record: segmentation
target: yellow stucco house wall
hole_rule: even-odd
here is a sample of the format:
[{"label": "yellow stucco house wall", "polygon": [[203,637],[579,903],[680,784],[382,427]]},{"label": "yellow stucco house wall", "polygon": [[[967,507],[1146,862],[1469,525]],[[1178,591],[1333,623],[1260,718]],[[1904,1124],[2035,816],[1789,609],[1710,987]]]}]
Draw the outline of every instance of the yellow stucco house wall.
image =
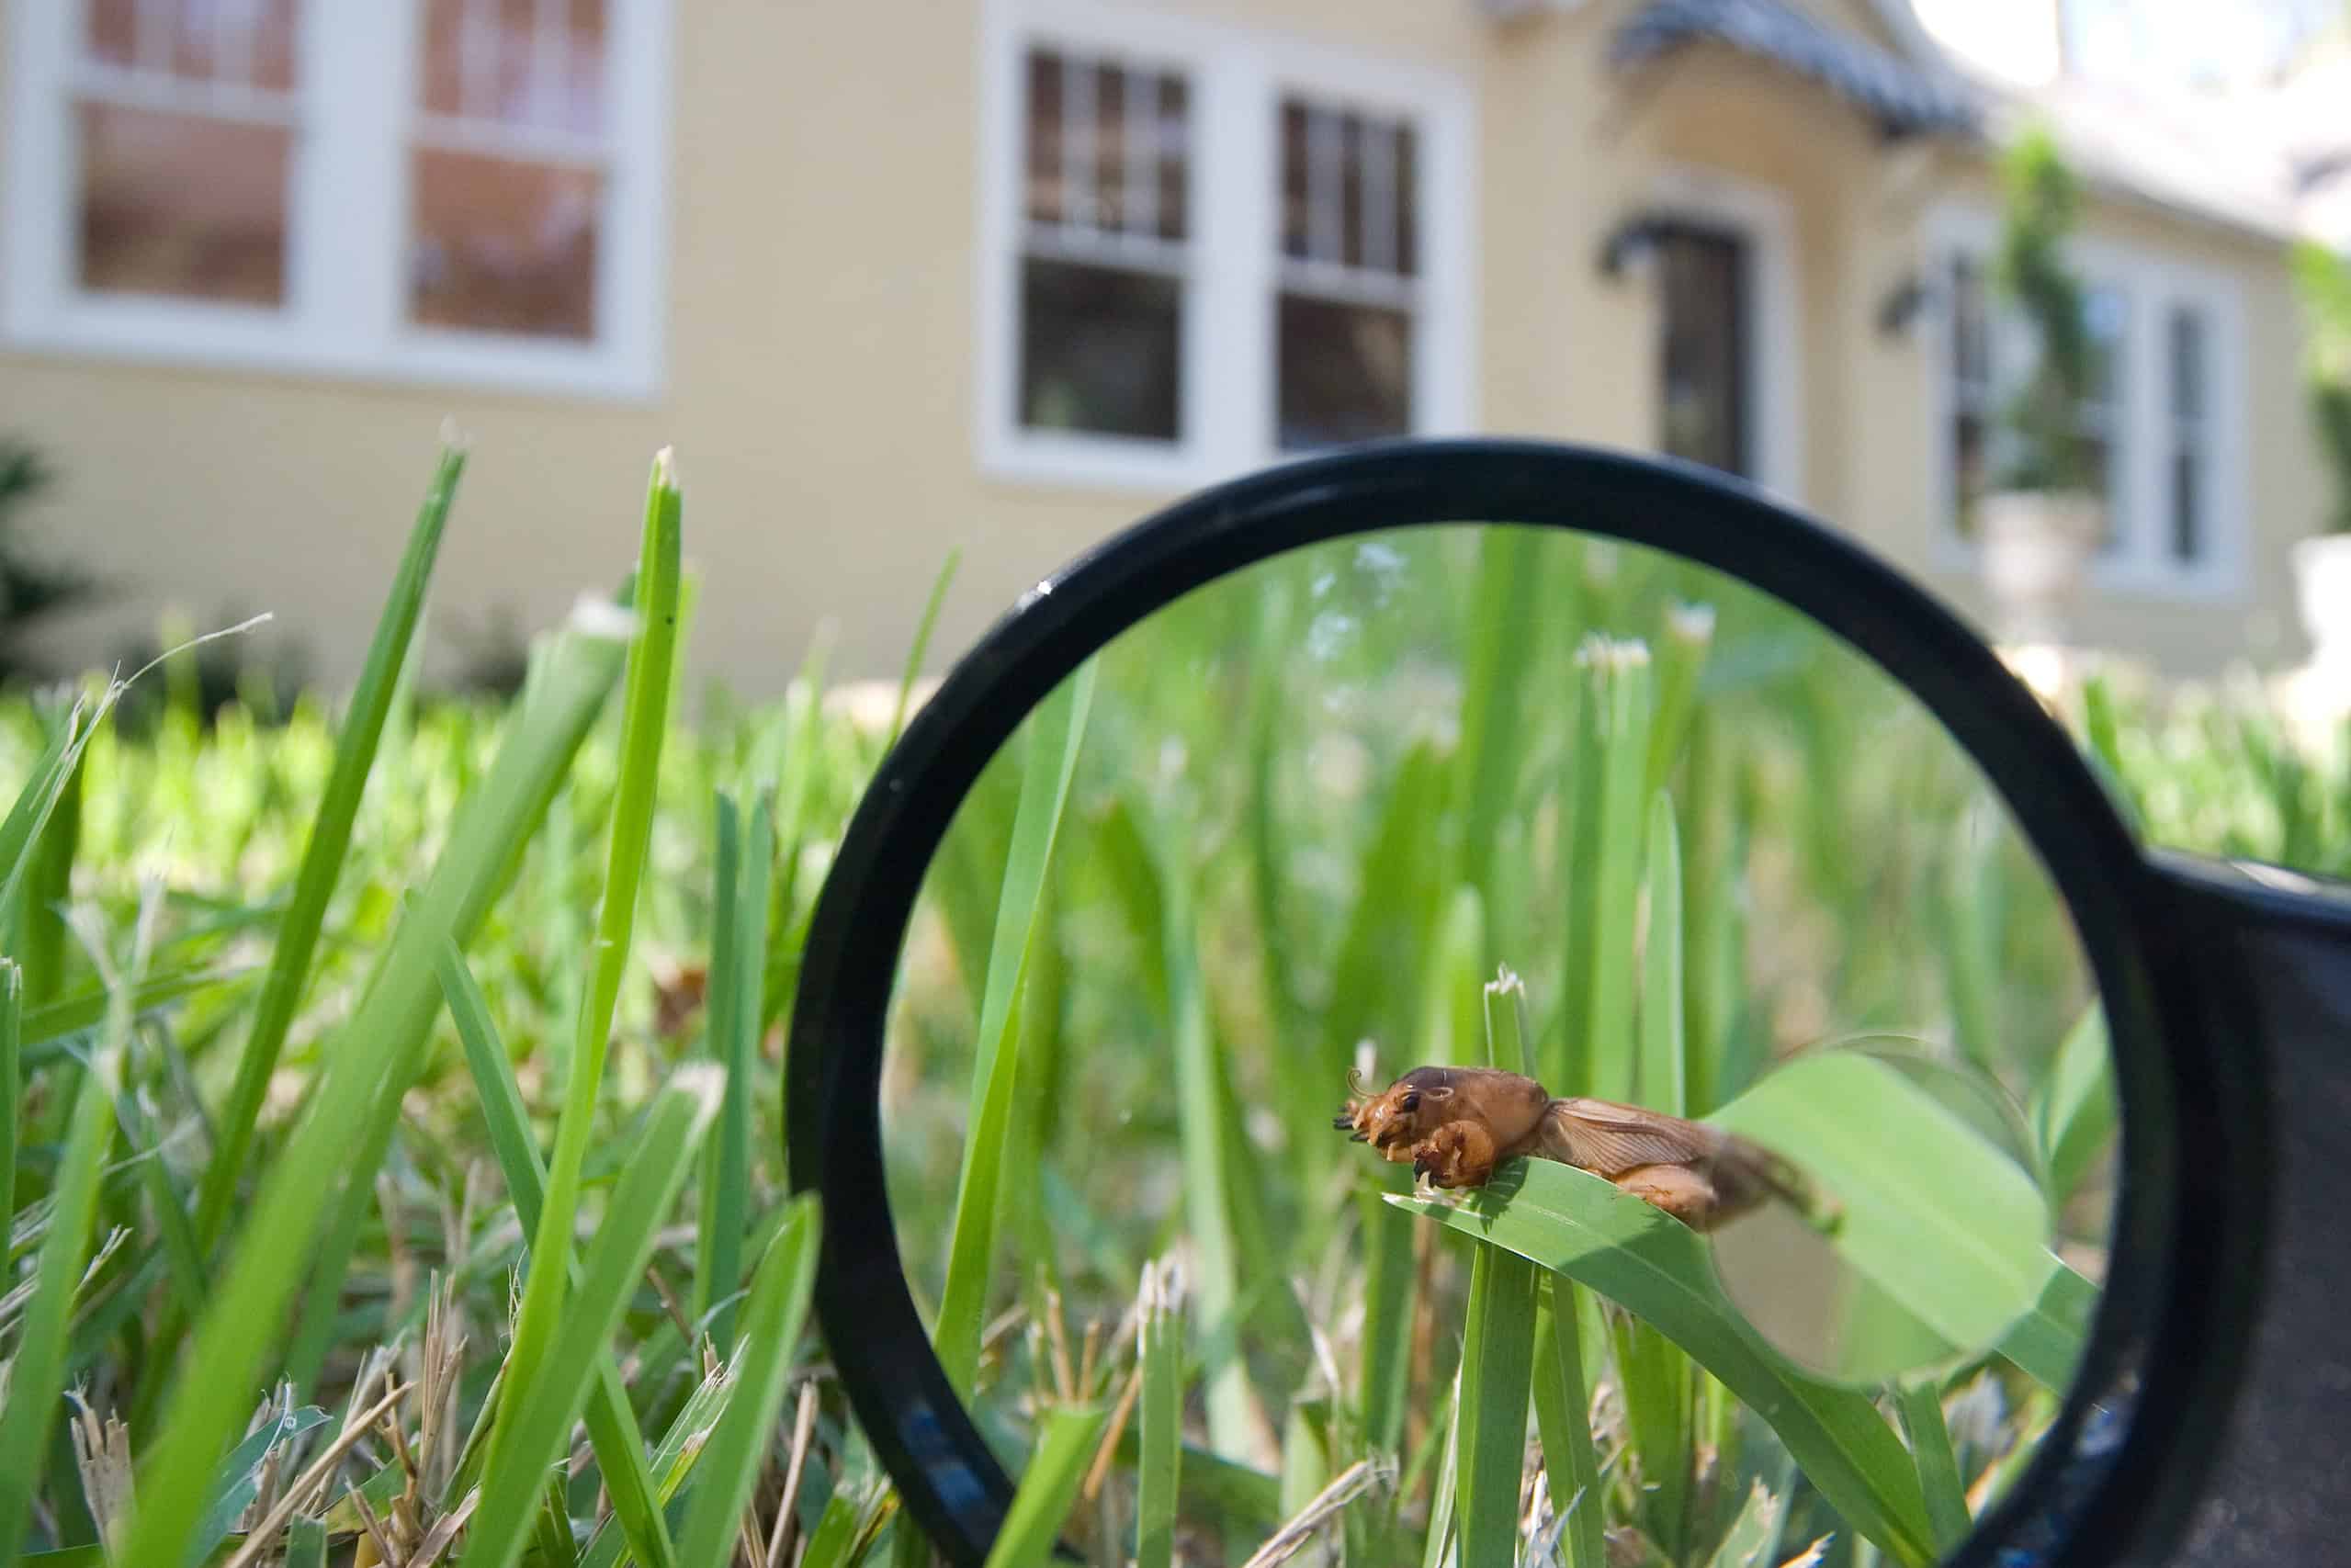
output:
[{"label": "yellow stucco house wall", "polygon": [[[1655,447],[1660,440],[1660,269],[1600,262],[1645,217],[1684,217],[1736,237],[1741,259],[1742,455],[1754,477],[1858,536],[1972,614],[1981,607],[1952,506],[1951,258],[1984,243],[1995,211],[1982,146],[1931,133],[1889,140],[1850,97],[1750,46],[1698,35],[1635,67],[1611,59],[1645,0],[945,0],[920,6],[630,0],[546,7],[525,65],[572,88],[540,100],[470,56],[491,6],[355,6],[271,0],[294,23],[279,60],[269,36],[182,47],[105,32],[100,0],[14,0],[0,49],[0,433],[32,442],[60,474],[36,515],[41,538],[123,590],[60,633],[51,653],[99,660],[173,604],[202,623],[268,609],[329,679],[355,670],[446,417],[474,450],[435,588],[435,632],[481,627],[502,608],[535,627],[626,569],[650,455],[674,442],[687,485],[690,552],[702,575],[694,667],[751,694],[780,687],[821,620],[836,625],[836,670],[895,671],[944,555],[964,552],[938,648],[956,648],[1041,574],[1167,498],[1276,458],[1286,401],[1273,297],[1292,284],[1401,319],[1407,424]],[[2294,380],[2298,321],[2280,248],[2290,220],[2260,193],[2083,100],[2052,104],[2097,182],[2082,256],[2114,299],[2122,367],[2112,409],[2132,547],[2102,566],[2082,634],[2187,671],[2298,648],[2287,551],[2321,513],[2322,480]],[[1181,319],[1174,442],[1034,429],[1020,383],[1026,257],[1126,266]],[[162,127],[187,163],[157,202],[261,201],[284,232],[284,255],[202,287],[265,298],[195,302],[87,288],[92,229],[76,148]],[[1179,124],[1167,183],[1113,234],[1023,223],[1034,52],[1063,62],[1055,93],[1147,95]],[[463,329],[503,310],[424,278],[435,193],[448,193],[456,266],[540,242],[484,208],[588,215],[593,256],[565,275],[579,298],[503,335]],[[1792,0],[1769,9],[1834,31],[1867,58],[1932,74],[1928,46],[1893,0]],[[284,175],[241,197],[208,161],[218,120],[244,161]],[[2176,386],[2175,314],[2195,315],[2195,392]],[[2185,526],[2168,491],[2178,451],[2193,451],[2198,500]],[[1285,207],[1283,180],[1308,164],[1344,178]],[[1403,203],[1412,273],[1382,238]],[[1921,281],[1924,304],[1891,325],[1887,308]],[[1297,145],[1283,140],[1288,102],[1309,106]],[[124,268],[181,265],[131,246]]]}]

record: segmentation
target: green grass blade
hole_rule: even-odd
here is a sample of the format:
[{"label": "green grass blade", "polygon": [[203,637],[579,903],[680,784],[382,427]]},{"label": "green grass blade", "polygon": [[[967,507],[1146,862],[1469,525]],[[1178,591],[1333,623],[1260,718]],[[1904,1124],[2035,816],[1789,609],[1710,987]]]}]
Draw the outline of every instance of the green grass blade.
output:
[{"label": "green grass blade", "polygon": [[[62,1407],[70,1310],[88,1258],[102,1168],[111,1134],[111,1080],[117,1071],[111,1052],[95,1069],[82,1073],[66,1145],[54,1184],[54,1206],[36,1266],[34,1292],[20,1323],[4,1403],[0,1403],[0,1562],[10,1562],[23,1542],[51,1448],[51,1436]],[[126,1557],[125,1562],[158,1560]]]},{"label": "green grass blade", "polygon": [[2003,1335],[1998,1348],[2005,1358],[2053,1393],[2062,1395],[2069,1389],[2081,1356],[2099,1294],[2098,1287],[2051,1254],[2043,1257],[2043,1280],[2030,1308]]},{"label": "green grass blade", "polygon": [[1843,1208],[1834,1246],[1851,1266],[1950,1345],[1969,1349],[1994,1345],[2038,1294],[2044,1278],[2048,1221],[2041,1195],[2023,1168],[1900,1069],[1863,1052],[1841,1051],[1796,1057],[1771,1073],[1710,1119],[1773,1149],[1802,1152],[1801,1165]]},{"label": "green grass blade", "polygon": [[739,1524],[750,1501],[776,1422],[811,1292],[818,1253],[817,1201],[812,1193],[791,1200],[786,1224],[755,1273],[733,1387],[725,1412],[695,1465],[696,1482],[678,1553],[681,1568],[727,1568],[732,1558]]},{"label": "green grass blade", "polygon": [[375,758],[401,667],[409,650],[465,459],[463,449],[447,445],[414,523],[336,742],[334,760],[302,857],[291,901],[278,927],[271,961],[230,1093],[216,1118],[216,1142],[199,1190],[194,1228],[207,1251],[218,1241],[237,1190],[270,1076],[274,1072],[309,976],[327,908],[346,859],[354,825]]},{"label": "green grass blade", "polygon": [[1765,1554],[1779,1537],[1782,1503],[1758,1479],[1754,1482],[1746,1498],[1712,1555],[1708,1560],[1709,1568],[1772,1568]]},{"label": "green grass blade", "polygon": [[265,1355],[281,1332],[283,1311],[307,1264],[341,1275],[342,1261],[310,1257],[320,1223],[346,1178],[366,1186],[374,1172],[352,1170],[351,1151],[373,1142],[367,1119],[379,1109],[379,1086],[408,1082],[441,1003],[433,958],[445,937],[466,942],[478,927],[513,852],[573,755],[617,674],[625,649],[601,617],[579,616],[546,655],[542,680],[485,777],[461,809],[424,889],[393,936],[391,949],[329,1053],[328,1066],[309,1105],[250,1204],[232,1257],[181,1364],[190,1370],[173,1394],[141,1481],[140,1499],[128,1548],[131,1562],[176,1562],[195,1527],[206,1480],[242,1420]]},{"label": "green grass blade", "polygon": [[1533,625],[1547,534],[1531,526],[1487,525],[1479,530],[1472,638],[1464,676],[1453,799],[1462,818],[1457,880],[1476,888],[1490,913],[1496,911],[1489,873],[1496,837],[1511,797],[1522,756],[1520,694],[1529,663],[1527,642]]},{"label": "green grass blade", "polygon": [[1584,1368],[1574,1283],[1564,1277],[1544,1275],[1538,1304],[1532,1390],[1553,1511],[1567,1519],[1560,1538],[1565,1568],[1605,1568],[1604,1515],[1598,1461],[1588,1420],[1589,1387]]},{"label": "green grass blade", "polygon": [[950,547],[917,626],[897,694],[884,751],[893,749],[901,732],[914,683],[919,678],[944,599],[960,565],[961,547]]},{"label": "green grass blade", "polygon": [[1039,1568],[1051,1558],[1104,1423],[1105,1413],[1093,1406],[1057,1407],[1045,1419],[1043,1434],[1021,1478],[1009,1511],[986,1560],[987,1568]]},{"label": "green grass blade", "polygon": [[[1191,873],[1179,853],[1167,854],[1160,881],[1166,901],[1165,924],[1185,1223],[1192,1248],[1190,1280],[1204,1337],[1221,1348],[1238,1337],[1240,1292],[1234,1232],[1235,1199],[1222,1138],[1231,1124],[1225,1114],[1217,1056],[1188,883]],[[1228,1352],[1211,1354],[1205,1393],[1210,1442],[1220,1453],[1244,1457],[1259,1452],[1261,1418],[1252,1401],[1243,1359]]]},{"label": "green grass blade", "polygon": [[1652,798],[1664,787],[1690,734],[1701,675],[1709,651],[1715,616],[1711,605],[1677,604],[1667,606],[1657,681],[1655,719],[1650,730],[1643,780],[1644,798]]},{"label": "green grass blade", "polygon": [[1030,719],[1027,756],[994,928],[981,1008],[971,1099],[973,1111],[958,1179],[948,1271],[933,1341],[954,1386],[968,1394],[976,1373],[989,1286],[994,1267],[1001,1161],[1011,1132],[1019,1057],[1012,1024],[1047,873],[1091,705],[1096,666],[1091,661],[1042,704]]},{"label": "green grass blade", "polygon": [[[1457,1470],[1455,1510],[1464,1563],[1508,1562],[1516,1556],[1518,1511],[1534,1350],[1539,1272],[1532,1263],[1495,1247],[1480,1247],[1474,1256],[1466,1310],[1459,1397],[1455,1407]],[[1523,985],[1507,970],[1484,987],[1486,1064],[1519,1071],[1524,1063]]]},{"label": "green grass blade", "polygon": [[1929,1378],[1899,1387],[1896,1395],[1897,1409],[1910,1443],[1936,1546],[1940,1553],[1952,1551],[1971,1529],[1971,1518],[1937,1382]]},{"label": "green grass blade", "polygon": [[[507,1053],[498,1037],[486,1003],[454,940],[443,942],[435,966],[471,1072],[494,1152],[524,1234],[535,1234],[544,1208],[545,1174]],[[644,1441],[616,1360],[608,1350],[601,1357],[584,1416],[593,1449],[613,1504],[613,1513],[638,1560],[650,1567],[674,1561],[651,1467],[647,1463]],[[576,1280],[578,1269],[567,1238],[564,1262]]]},{"label": "green grass blade", "polygon": [[1642,967],[1643,994],[1640,1019],[1639,1103],[1669,1115],[1687,1116],[1687,1055],[1684,1026],[1682,881],[1678,835],[1672,800],[1662,791],[1654,795],[1649,814],[1647,883],[1648,924]]},{"label": "green grass blade", "polygon": [[38,1010],[63,990],[68,931],[63,909],[71,896],[73,866],[81,837],[85,769],[78,760],[64,773],[63,782],[47,824],[34,846],[17,915],[17,931],[12,947],[28,978],[26,1007]]},{"label": "green grass blade", "polygon": [[1163,1266],[1147,1266],[1142,1288],[1138,1346],[1141,1382],[1139,1393],[1139,1445],[1136,1459],[1136,1568],[1170,1568],[1181,1485],[1183,1404],[1182,1366],[1182,1319],[1172,1300],[1167,1272]]},{"label": "green grass blade", "polygon": [[1631,1099],[1634,1068],[1633,943],[1647,803],[1640,795],[1652,714],[1651,673],[1647,649],[1639,642],[1609,643],[1596,639],[1584,651],[1587,709],[1597,717],[1599,778],[1592,802],[1589,927],[1579,951],[1588,954],[1588,970],[1570,976],[1569,1005],[1583,1004],[1574,1058],[1582,1064],[1580,1081],[1594,1094],[1617,1100]]},{"label": "green grass blade", "polygon": [[501,1469],[502,1441],[524,1401],[534,1396],[540,1363],[552,1342],[568,1280],[564,1260],[575,1227],[582,1169],[594,1125],[615,1006],[629,953],[657,788],[676,646],[683,502],[667,447],[656,456],[649,487],[632,608],[637,628],[628,654],[617,788],[586,1006],[578,1016],[570,1074],[548,1173],[546,1201],[534,1234],[532,1261],[514,1329],[498,1427],[492,1433],[487,1472],[494,1476]]},{"label": "green grass blade", "polygon": [[[711,948],[706,992],[706,1045],[710,1058],[729,1073],[729,1098],[738,1099],[744,1087],[733,1075],[738,1019],[743,999],[739,976],[740,818],[734,800],[722,791],[715,796]],[[691,1313],[697,1324],[712,1314],[713,1303],[730,1294],[740,1272],[742,1170],[739,1162],[731,1174],[728,1170],[731,1114],[723,1105],[718,1126],[706,1148],[697,1211],[697,1232]],[[712,1342],[721,1348],[731,1346],[732,1306],[727,1306],[724,1325],[714,1317],[707,1332]],[[736,1184],[731,1203],[725,1199],[729,1174]],[[747,1122],[741,1153],[747,1156]]]},{"label": "green grass blade", "polygon": [[1505,1164],[1492,1181],[1458,1204],[1432,1199],[1392,1198],[1391,1202],[1503,1247],[1589,1287],[1651,1323],[1754,1409],[1794,1454],[1814,1487],[1859,1531],[1913,1568],[1932,1560],[1931,1538],[1909,1454],[1867,1397],[1803,1377],[1753,1343],[1737,1311],[1723,1294],[1700,1235],[1656,1208],[1586,1172],[1546,1159]]},{"label": "green grass blade", "polygon": [[2029,1113],[2039,1154],[2046,1168],[2049,1197],[2053,1207],[2065,1202],[2109,1145],[2118,1124],[2119,1104],[2112,1077],[2112,1058],[2101,1004],[2093,1002],[2061,1044],[2054,1066],[2035,1089]]},{"label": "green grass blade", "polygon": [[299,1518],[289,1522],[284,1568],[328,1568],[328,1532],[322,1521]]},{"label": "green grass blade", "polygon": [[[23,971],[11,960],[0,956],[0,1228],[5,1228],[14,1213],[17,1152],[17,1144],[22,1090],[20,1058],[21,1006],[23,988]],[[0,1239],[0,1273],[5,1273],[6,1242]]]},{"label": "green grass blade", "polygon": [[1464,1564],[1509,1562],[1515,1559],[1518,1513],[1532,1368],[1537,1270],[1530,1261],[1488,1246],[1475,1250],[1466,1310],[1460,1394],[1455,1415],[1457,1467],[1455,1511]]},{"label": "green grass blade", "polygon": [[[581,1287],[563,1312],[533,1380],[499,1409],[502,1432],[493,1433],[481,1500],[459,1568],[511,1568],[523,1548],[548,1468],[555,1462],[593,1383],[596,1366],[651,1255],[657,1233],[673,1206],[702,1137],[717,1112],[723,1086],[716,1070],[695,1064],[674,1072],[654,1102],[584,1261]],[[560,1252],[544,1256],[534,1267],[561,1267]]]},{"label": "green grass blade", "polygon": [[1466,1365],[1458,1369],[1448,1398],[1448,1416],[1443,1426],[1444,1440],[1437,1473],[1431,1491],[1421,1561],[1422,1568],[1442,1568],[1449,1563],[1459,1563],[1464,1568],[1475,1568],[1454,1543],[1460,1453],[1458,1441],[1462,1427],[1458,1416]]}]

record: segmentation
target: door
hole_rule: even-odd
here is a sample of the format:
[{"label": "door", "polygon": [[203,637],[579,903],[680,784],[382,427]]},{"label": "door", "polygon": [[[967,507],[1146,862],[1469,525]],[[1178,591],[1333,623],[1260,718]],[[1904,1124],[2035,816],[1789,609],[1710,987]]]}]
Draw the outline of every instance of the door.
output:
[{"label": "door", "polygon": [[1752,478],[1749,355],[1750,254],[1746,239],[1729,229],[1675,221],[1656,232],[1656,253],[1660,300],[1661,450],[1744,478]]}]

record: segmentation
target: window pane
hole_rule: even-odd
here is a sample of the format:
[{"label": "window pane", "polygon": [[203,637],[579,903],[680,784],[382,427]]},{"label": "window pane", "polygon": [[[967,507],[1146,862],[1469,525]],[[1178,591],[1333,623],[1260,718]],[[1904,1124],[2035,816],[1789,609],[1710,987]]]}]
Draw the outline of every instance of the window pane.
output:
[{"label": "window pane", "polygon": [[569,0],[567,57],[558,123],[559,128],[584,136],[601,136],[605,130],[606,32],[606,8],[604,0]]},{"label": "window pane", "polygon": [[162,71],[187,79],[218,80],[283,91],[292,83],[295,0],[89,0],[87,46],[91,57],[112,66]]},{"label": "window pane", "polygon": [[1023,264],[1020,395],[1021,423],[1027,427],[1173,441],[1180,435],[1181,288],[1174,277],[1028,257]]},{"label": "window pane", "polygon": [[542,30],[540,0],[426,0],[419,103],[427,113],[596,135],[603,130],[605,0],[554,0]]},{"label": "window pane", "polygon": [[2205,407],[2205,346],[2204,320],[2200,312],[2185,307],[2174,309],[2169,317],[2170,405],[2175,417],[2186,421],[2201,419]]},{"label": "window pane", "polygon": [[413,155],[413,217],[410,272],[410,316],[418,324],[577,339],[592,338],[594,328],[594,270],[603,176],[591,171],[422,149]]},{"label": "window pane", "polygon": [[1365,121],[1352,114],[1339,117],[1340,146],[1340,178],[1339,186],[1341,259],[1346,265],[1360,266],[1365,263],[1363,227],[1365,216]]},{"label": "window pane", "polygon": [[80,166],[79,279],[85,289],[276,305],[284,301],[289,134],[286,130],[85,102],[79,106]]},{"label": "window pane", "polygon": [[2202,465],[2195,451],[2183,448],[2174,455],[2171,478],[2171,550],[2175,558],[2182,562],[2192,562],[2201,558],[2203,532]]},{"label": "window pane", "polygon": [[1159,188],[1158,233],[1164,240],[1181,241],[1188,236],[1188,90],[1182,79],[1170,74],[1158,77],[1157,149]]},{"label": "window pane", "polygon": [[1983,276],[1976,265],[1965,258],[1955,259],[1951,270],[1951,299],[1952,363],[1954,375],[1963,389],[1984,389],[1989,383],[1989,339]]},{"label": "window pane", "polygon": [[1129,73],[1114,67],[1104,67],[1095,72],[1094,187],[1096,195],[1095,224],[1102,229],[1114,231],[1127,225],[1125,109]]},{"label": "window pane", "polygon": [[1060,56],[1041,51],[1030,53],[1027,64],[1027,213],[1033,220],[1053,224],[1064,220],[1065,209],[1062,172],[1063,104],[1063,69]]},{"label": "window pane", "polygon": [[1408,434],[1411,419],[1411,320],[1405,311],[1337,302],[1284,293],[1279,301],[1279,444],[1283,450],[1294,450]]},{"label": "window pane", "polygon": [[1285,100],[1282,107],[1283,215],[1283,254],[1302,260],[1309,254],[1311,218],[1309,117],[1306,107],[1297,100]]},{"label": "window pane", "polygon": [[88,51],[93,59],[126,68],[139,63],[139,13],[142,7],[140,0],[91,0],[88,8]]},{"label": "window pane", "polygon": [[1396,210],[1399,226],[1396,271],[1407,277],[1419,275],[1419,235],[1418,201],[1419,191],[1417,175],[1417,132],[1409,122],[1398,124],[1396,130]]},{"label": "window pane", "polygon": [[1661,306],[1662,446],[1667,453],[1733,474],[1746,473],[1744,244],[1734,235],[1701,230],[1672,229],[1660,237],[1658,247]]}]

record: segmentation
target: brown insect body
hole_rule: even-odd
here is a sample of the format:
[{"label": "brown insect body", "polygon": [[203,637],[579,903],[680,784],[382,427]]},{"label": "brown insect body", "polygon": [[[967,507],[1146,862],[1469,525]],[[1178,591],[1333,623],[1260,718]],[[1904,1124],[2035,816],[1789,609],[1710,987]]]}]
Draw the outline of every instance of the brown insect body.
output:
[{"label": "brown insect body", "polygon": [[1715,1127],[1635,1106],[1588,1098],[1554,1098],[1535,1079],[1499,1069],[1424,1066],[1400,1076],[1377,1096],[1351,1098],[1332,1125],[1368,1144],[1390,1162],[1410,1164],[1441,1189],[1483,1186],[1501,1161],[1523,1156],[1554,1159],[1600,1176],[1701,1231],[1712,1229],[1777,1196],[1807,1212],[1801,1179],[1786,1163],[1758,1145]]}]

